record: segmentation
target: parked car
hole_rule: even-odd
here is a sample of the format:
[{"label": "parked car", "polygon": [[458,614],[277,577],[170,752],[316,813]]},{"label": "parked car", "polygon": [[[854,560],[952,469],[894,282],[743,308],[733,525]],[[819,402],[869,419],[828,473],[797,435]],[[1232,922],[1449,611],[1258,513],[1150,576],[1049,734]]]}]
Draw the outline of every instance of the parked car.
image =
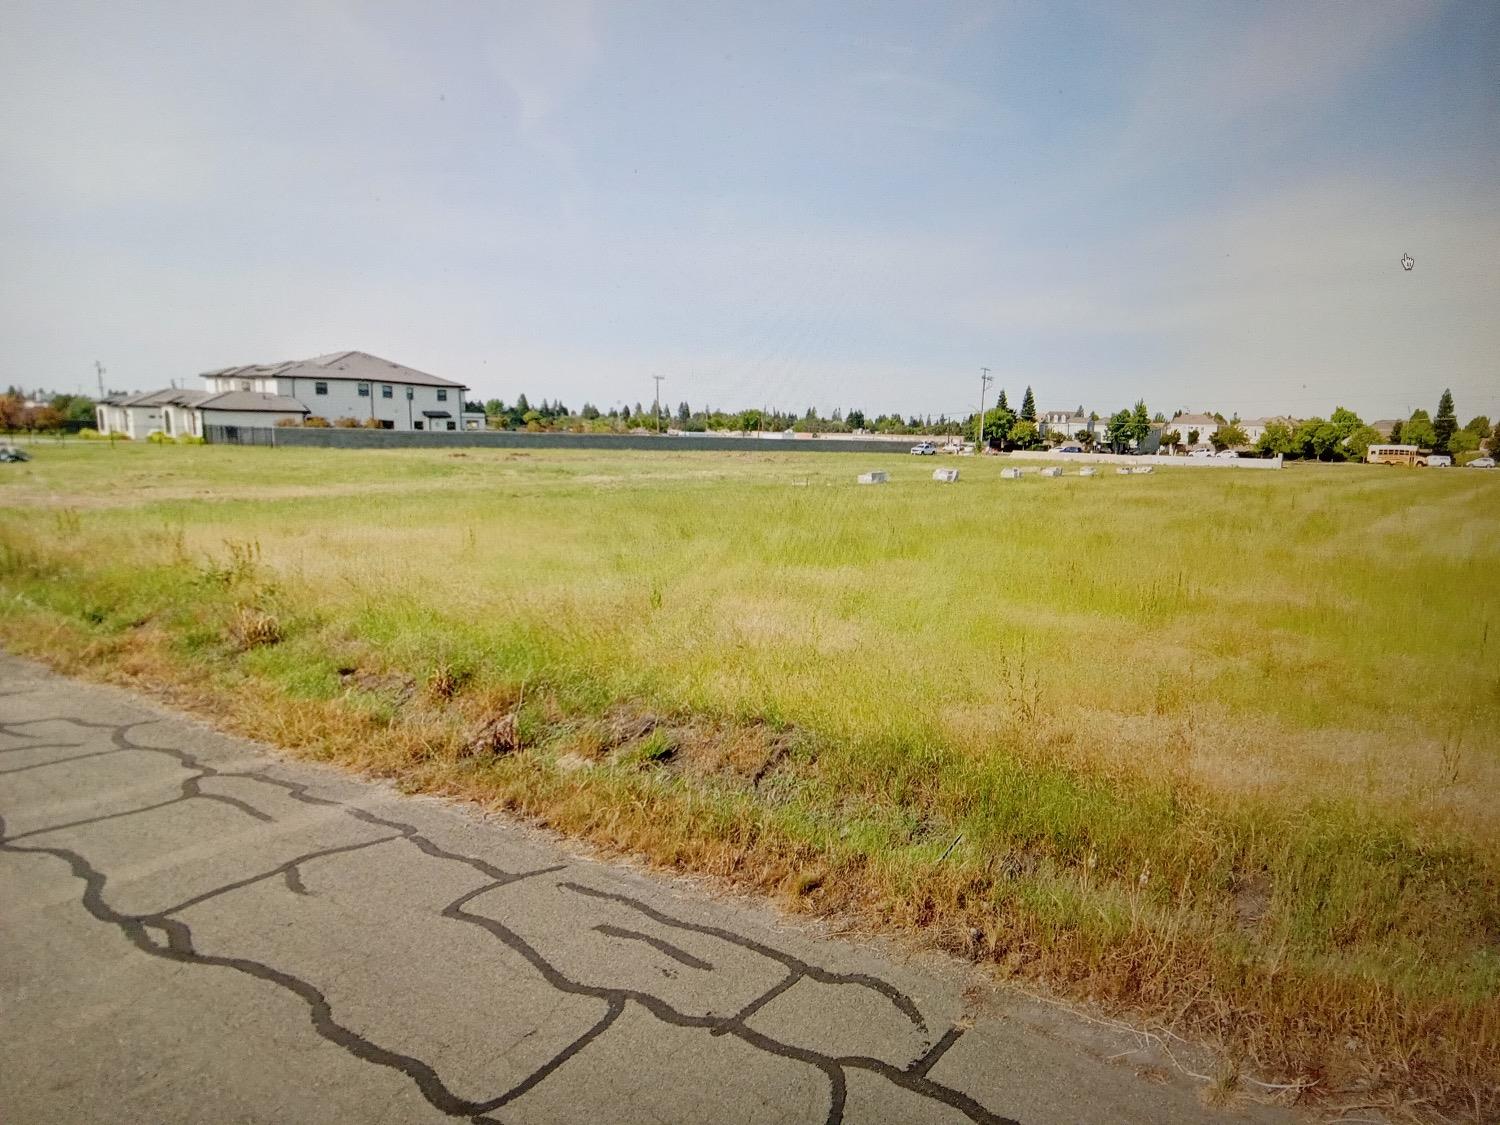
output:
[{"label": "parked car", "polygon": [[4,446],[0,448],[0,463],[9,462],[22,462],[30,460],[30,455],[23,450],[19,448],[11,446]]},{"label": "parked car", "polygon": [[1495,459],[1489,456],[1477,458],[1468,462],[1466,467],[1477,468],[1494,468],[1496,464]]},{"label": "parked car", "polygon": [[1219,459],[1237,459],[1239,455],[1234,449],[1225,449],[1214,455]]},{"label": "parked car", "polygon": [[1080,454],[1086,452],[1085,448],[1080,444],[1075,442],[1073,443],[1066,443],[1056,448],[1055,452],[1062,454]]},{"label": "parked car", "polygon": [[1451,467],[1453,463],[1451,455],[1431,454],[1426,459],[1426,465],[1429,467]]},{"label": "parked car", "polygon": [[1211,449],[1196,449],[1189,452],[1188,456],[1195,458],[1211,458],[1215,456]]},{"label": "parked car", "polygon": [[936,446],[930,442],[922,442],[912,447],[910,451],[911,455],[935,455],[937,451]]}]

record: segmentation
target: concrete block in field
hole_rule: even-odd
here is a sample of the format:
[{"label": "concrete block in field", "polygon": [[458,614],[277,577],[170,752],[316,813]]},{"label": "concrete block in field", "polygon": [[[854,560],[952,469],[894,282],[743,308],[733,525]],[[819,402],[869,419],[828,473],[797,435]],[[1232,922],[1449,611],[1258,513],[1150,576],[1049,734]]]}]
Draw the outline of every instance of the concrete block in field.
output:
[{"label": "concrete block in field", "polygon": [[933,480],[945,483],[953,483],[958,481],[959,477],[959,470],[950,468],[940,468],[933,471]]},{"label": "concrete block in field", "polygon": [[1116,470],[1117,475],[1131,475],[1132,469],[1127,466],[1119,466]]},{"label": "concrete block in field", "polygon": [[1019,479],[1022,475],[1022,470],[1019,468],[1012,467],[1002,469],[1000,475],[1004,479]]},{"label": "concrete block in field", "polygon": [[1147,465],[1145,466],[1135,466],[1130,471],[1135,474],[1150,474],[1154,472],[1154,466]]},{"label": "concrete block in field", "polygon": [[888,479],[888,475],[886,471],[881,470],[871,471],[872,472],[863,473],[858,476],[858,484],[880,484],[887,483]]},{"label": "concrete block in field", "polygon": [[1050,466],[1040,470],[1040,475],[1044,477],[1060,477],[1062,474],[1062,468],[1057,466]]},{"label": "concrete block in field", "polygon": [[1079,470],[1078,475],[1084,477],[1091,477],[1097,475],[1098,469],[1093,466],[1086,466]]}]

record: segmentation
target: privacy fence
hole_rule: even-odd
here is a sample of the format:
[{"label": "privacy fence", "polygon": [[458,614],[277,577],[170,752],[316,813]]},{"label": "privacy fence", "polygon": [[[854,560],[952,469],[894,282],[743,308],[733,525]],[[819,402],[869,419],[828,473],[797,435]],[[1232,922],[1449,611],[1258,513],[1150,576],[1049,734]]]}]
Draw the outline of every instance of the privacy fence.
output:
[{"label": "privacy fence", "polygon": [[912,438],[909,443],[880,440],[841,440],[735,437],[700,435],[638,435],[539,433],[520,431],[418,431],[293,427],[258,427],[207,425],[204,437],[212,444],[363,449],[442,448],[482,447],[516,449],[569,449],[594,450],[808,452],[905,454],[920,438]]}]

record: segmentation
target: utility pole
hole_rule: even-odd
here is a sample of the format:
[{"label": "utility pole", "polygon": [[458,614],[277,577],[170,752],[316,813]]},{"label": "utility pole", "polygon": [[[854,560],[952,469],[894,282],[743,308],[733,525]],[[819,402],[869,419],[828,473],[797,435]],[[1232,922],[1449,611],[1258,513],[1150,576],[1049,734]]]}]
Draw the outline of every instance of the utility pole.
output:
[{"label": "utility pole", "polygon": [[105,396],[105,391],[104,376],[106,369],[102,363],[96,360],[94,364],[95,365],[98,384],[99,398],[101,401]]},{"label": "utility pole", "polygon": [[664,378],[658,374],[652,376],[655,383],[655,398],[653,406],[656,420],[656,427],[659,435],[661,431],[660,386]]},{"label": "utility pole", "polygon": [[979,410],[979,429],[975,452],[977,456],[982,454],[985,422],[984,411],[985,394],[988,386],[993,380],[988,367],[981,367],[981,394]]}]

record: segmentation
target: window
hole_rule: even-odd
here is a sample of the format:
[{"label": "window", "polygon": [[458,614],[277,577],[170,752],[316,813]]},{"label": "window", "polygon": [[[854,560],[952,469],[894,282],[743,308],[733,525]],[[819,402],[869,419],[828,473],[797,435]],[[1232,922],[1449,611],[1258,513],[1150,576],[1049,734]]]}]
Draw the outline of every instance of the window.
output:
[{"label": "window", "polygon": [[441,388],[437,390],[437,401],[442,402],[446,402],[448,397],[448,393],[446,389]]},{"label": "window", "polygon": [[408,400],[412,400],[414,397],[414,388],[409,385],[405,387],[405,396]]},{"label": "window", "polygon": [[326,396],[328,392],[328,384],[324,381],[315,381],[315,394],[321,396]]},{"label": "window", "polygon": [[393,390],[392,386],[388,384],[384,384],[382,387],[382,397],[388,399],[393,398]]},{"label": "window", "polygon": [[421,420],[417,420],[413,423],[415,430],[422,430],[424,427],[424,422]]},{"label": "window", "polygon": [[450,420],[446,422],[446,429],[451,431],[456,429],[456,425],[454,421]]},{"label": "window", "polygon": [[370,384],[366,383],[360,383],[358,386],[358,395],[361,397],[370,397]]},{"label": "window", "polygon": [[240,380],[240,391],[250,391],[252,388],[252,384],[250,380]]}]

